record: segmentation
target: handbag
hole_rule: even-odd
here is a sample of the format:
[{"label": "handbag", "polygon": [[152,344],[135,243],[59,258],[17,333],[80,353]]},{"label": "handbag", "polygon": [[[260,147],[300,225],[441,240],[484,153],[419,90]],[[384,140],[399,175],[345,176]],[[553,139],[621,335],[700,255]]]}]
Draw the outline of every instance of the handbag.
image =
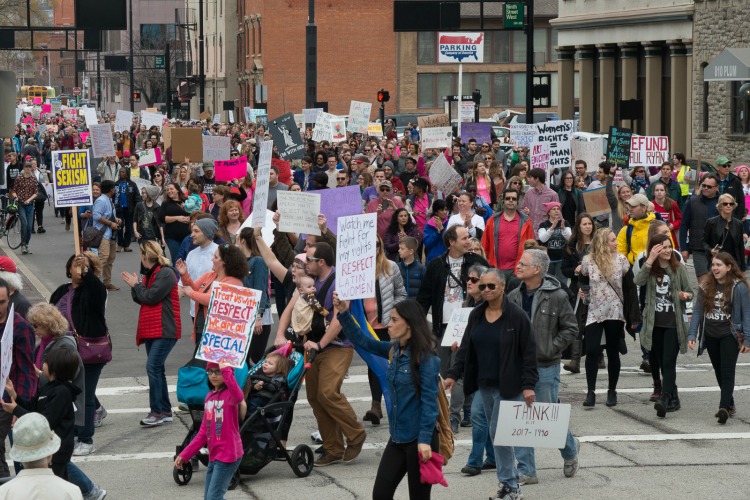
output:
[{"label": "handbag", "polygon": [[42,202],[47,201],[48,197],[47,193],[43,185],[40,181],[37,181],[38,187],[38,191],[37,195],[35,199],[35,202]]},{"label": "handbag", "polygon": [[106,364],[112,360],[112,344],[109,332],[103,337],[80,337],[74,329],[74,335],[77,342],[79,354],[84,364]]},{"label": "handbag", "polygon": [[81,239],[81,244],[86,247],[91,248],[98,248],[101,244],[103,238],[104,232],[95,228],[92,221],[82,230]]}]

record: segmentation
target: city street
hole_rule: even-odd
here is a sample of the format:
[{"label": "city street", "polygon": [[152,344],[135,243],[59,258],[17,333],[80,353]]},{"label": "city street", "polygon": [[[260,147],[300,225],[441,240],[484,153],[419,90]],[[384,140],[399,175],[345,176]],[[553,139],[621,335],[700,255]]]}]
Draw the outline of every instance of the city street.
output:
[{"label": "city street", "polygon": [[[736,385],[737,415],[722,426],[716,422],[719,394],[707,354],[699,358],[691,351],[679,357],[677,378],[683,409],[659,420],[648,398],[652,390],[651,376],[638,370],[641,349],[628,337],[629,353],[624,357],[618,392],[619,404],[613,408],[605,407],[607,370],[599,371],[598,404],[591,410],[580,406],[585,396],[585,373],[573,375],[563,371],[560,402],[572,404],[571,429],[581,440],[580,469],[576,477],[568,480],[562,474],[563,461],[557,450],[537,450],[538,485],[523,486],[525,499],[616,499],[630,494],[640,498],[748,498],[743,485],[750,457],[746,450],[750,436],[750,355],[740,355]],[[175,422],[155,428],[142,428],[138,421],[149,412],[144,348],[139,350],[134,344],[138,308],[131,300],[128,288],[119,277],[121,271],[138,272],[138,248],[132,244],[133,253],[117,253],[112,281],[123,289],[109,294],[107,317],[114,345],[113,361],[104,369],[97,394],[109,413],[93,439],[97,452],[89,456],[74,459],[95,483],[108,490],[108,499],[139,499],[202,498],[205,469],[201,466],[187,486],[179,486],[172,480],[172,460],[175,446],[181,443],[190,424],[190,415],[177,412]],[[367,423],[367,444],[356,462],[316,469],[308,478],[298,479],[285,463],[271,463],[255,477],[243,476],[241,486],[227,494],[227,499],[245,498],[282,500],[302,498],[369,499],[382,448],[389,437],[387,421],[377,428]],[[32,236],[29,256],[15,255],[2,241],[0,249],[19,264],[19,271],[25,275],[25,293],[33,303],[47,298],[56,287],[67,281],[63,266],[73,250],[73,232],[66,232],[48,205],[45,211],[47,234]],[[484,499],[494,493],[497,483],[493,470],[471,478],[460,473],[471,447],[471,429],[463,428],[459,431],[456,452],[445,470],[449,488],[433,487],[433,499]],[[366,370],[360,359],[356,361],[343,388],[360,418],[370,407]],[[298,403],[289,443],[290,449],[301,443],[311,444],[310,433],[316,429],[315,419],[303,393]],[[167,362],[170,390],[175,390],[177,368],[187,361],[192,351],[187,303],[183,301],[183,336]],[[402,482],[396,498],[407,499],[406,481]]]}]

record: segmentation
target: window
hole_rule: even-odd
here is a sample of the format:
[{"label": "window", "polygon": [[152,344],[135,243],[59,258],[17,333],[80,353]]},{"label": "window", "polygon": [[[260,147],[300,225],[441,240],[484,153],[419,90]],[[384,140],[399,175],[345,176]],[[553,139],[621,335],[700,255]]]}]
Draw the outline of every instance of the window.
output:
[{"label": "window", "polygon": [[504,73],[493,74],[493,79],[492,106],[497,107],[510,105],[510,74]]},{"label": "window", "polygon": [[525,105],[526,93],[526,77],[525,73],[512,73],[512,106],[521,106]]},{"label": "window", "polygon": [[749,82],[734,81],[729,83],[731,90],[731,134],[746,134],[750,133],[750,101],[740,94],[739,90],[742,85]]},{"label": "window", "polygon": [[114,96],[119,96],[121,91],[120,88],[121,85],[119,77],[110,77],[109,82],[110,80],[110,91],[113,97]]},{"label": "window", "polygon": [[163,49],[166,42],[173,41],[176,39],[176,29],[175,25],[155,24],[142,24],[140,27],[140,49],[152,50]]},{"label": "window", "polygon": [[107,50],[114,52],[121,50],[121,35],[120,31],[108,31],[107,33],[108,37]]},{"label": "window", "polygon": [[517,63],[526,63],[526,34],[521,31],[514,31],[512,38],[512,62]]},{"label": "window", "polygon": [[[471,95],[476,88],[481,94],[480,107],[492,107],[525,106],[526,82],[525,73],[463,73],[463,95]],[[443,96],[457,94],[457,73],[442,73],[438,74],[422,73],[418,75],[417,88],[417,108],[443,108]],[[553,78],[553,92],[556,92],[556,84],[557,80]],[[557,97],[555,94],[552,99],[556,101]]]},{"label": "window", "polygon": [[418,60],[418,64],[436,64],[437,44],[437,34],[434,32],[419,32],[417,40]]},{"label": "window", "polygon": [[536,53],[540,52],[544,53],[544,62],[550,61],[550,52],[548,49],[548,29],[544,28],[534,29],[534,52]]},{"label": "window", "polygon": [[429,108],[435,106],[435,98],[434,79],[435,75],[431,74],[418,74],[417,90],[418,92],[418,108]]},{"label": "window", "polygon": [[493,34],[492,41],[492,62],[497,63],[510,63],[511,32],[507,31],[497,31],[492,33]]}]

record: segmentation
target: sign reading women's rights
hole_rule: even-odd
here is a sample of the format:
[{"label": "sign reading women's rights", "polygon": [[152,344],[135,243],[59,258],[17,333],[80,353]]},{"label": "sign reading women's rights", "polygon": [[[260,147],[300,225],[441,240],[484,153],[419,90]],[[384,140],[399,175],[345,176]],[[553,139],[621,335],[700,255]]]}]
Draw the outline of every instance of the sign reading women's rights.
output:
[{"label": "sign reading women's rights", "polygon": [[500,404],[498,416],[496,433],[493,444],[497,446],[512,446],[542,448],[564,448],[568,429],[571,408],[570,404],[545,403],[533,403],[530,407],[523,401],[503,400]]},{"label": "sign reading women's rights", "polygon": [[321,199],[320,194],[309,192],[278,191],[277,195],[278,209],[280,213],[279,232],[292,232],[297,233],[312,234],[317,236],[321,234],[317,221],[320,210]]},{"label": "sign reading women's rights", "polygon": [[89,174],[90,170],[89,149],[83,150],[52,151],[52,167],[54,194],[55,207],[60,208],[84,205],[89,205],[93,203],[91,179]]},{"label": "sign reading women's rights", "polygon": [[238,368],[244,365],[247,355],[252,330],[256,321],[257,311],[262,292],[254,289],[217,282],[212,289],[208,313],[198,350],[195,357],[209,362],[226,363],[233,367]]},{"label": "sign reading women's rights", "polygon": [[349,300],[375,297],[375,271],[377,224],[377,213],[342,217],[338,218],[336,258],[336,289],[341,300]]}]

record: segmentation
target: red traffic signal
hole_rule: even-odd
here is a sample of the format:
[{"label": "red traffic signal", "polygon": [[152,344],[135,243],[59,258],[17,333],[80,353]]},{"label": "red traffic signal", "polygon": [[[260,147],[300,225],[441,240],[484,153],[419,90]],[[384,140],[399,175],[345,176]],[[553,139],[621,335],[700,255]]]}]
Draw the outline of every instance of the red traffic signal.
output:
[{"label": "red traffic signal", "polygon": [[141,102],[141,92],[133,92],[133,101],[136,102]]},{"label": "red traffic signal", "polygon": [[377,100],[382,103],[387,102],[390,100],[390,96],[389,91],[388,91],[381,89],[381,90],[377,92]]}]

